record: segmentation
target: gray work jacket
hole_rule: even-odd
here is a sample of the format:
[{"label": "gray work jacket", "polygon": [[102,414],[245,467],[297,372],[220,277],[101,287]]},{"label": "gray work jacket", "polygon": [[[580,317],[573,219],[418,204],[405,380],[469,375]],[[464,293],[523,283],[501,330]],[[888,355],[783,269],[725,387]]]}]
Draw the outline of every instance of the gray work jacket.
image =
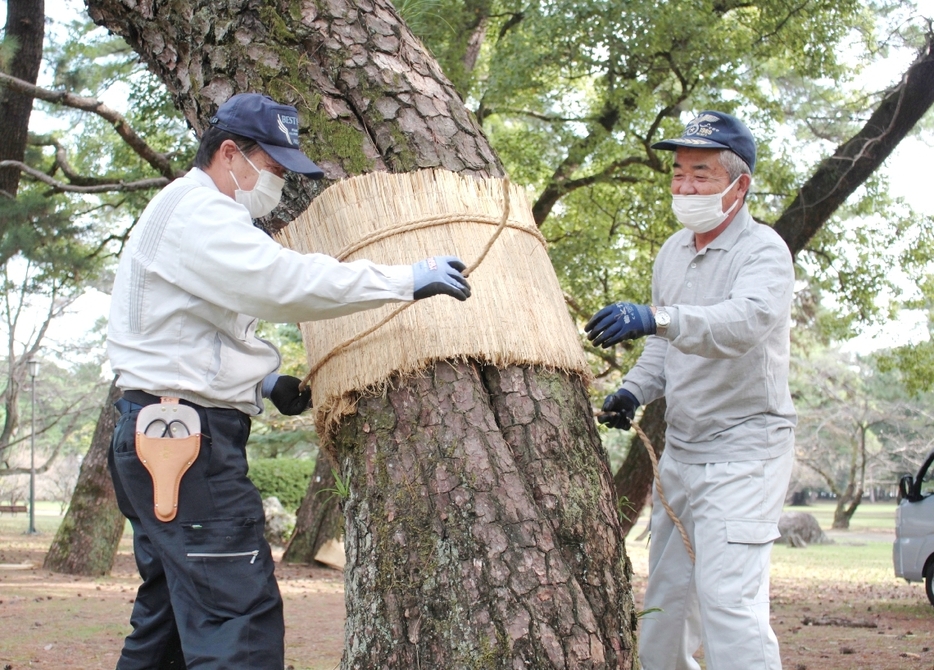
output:
[{"label": "gray work jacket", "polygon": [[664,336],[650,336],[636,365],[624,378],[623,386],[644,405],[664,395],[667,401],[667,450],[674,459],[688,464],[773,458],[793,448],[796,415],[788,387],[790,312],[795,280],[792,257],[785,243],[770,227],[755,222],[744,205],[726,230],[698,253],[692,232],[684,229],[668,238],[654,262],[652,302],[670,313],[672,322]]}]

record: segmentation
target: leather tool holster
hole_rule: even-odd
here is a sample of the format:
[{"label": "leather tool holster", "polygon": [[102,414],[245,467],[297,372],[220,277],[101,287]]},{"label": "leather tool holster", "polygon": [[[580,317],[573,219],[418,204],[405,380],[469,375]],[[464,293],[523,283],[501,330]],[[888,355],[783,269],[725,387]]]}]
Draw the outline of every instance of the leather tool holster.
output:
[{"label": "leather tool holster", "polygon": [[201,434],[200,418],[195,408],[180,404],[177,398],[161,397],[161,403],[144,407],[137,418],[135,442],[137,455],[153,480],[154,512],[157,519],[164,522],[172,521],[177,514],[179,485],[183,475],[195,461],[199,453]]}]

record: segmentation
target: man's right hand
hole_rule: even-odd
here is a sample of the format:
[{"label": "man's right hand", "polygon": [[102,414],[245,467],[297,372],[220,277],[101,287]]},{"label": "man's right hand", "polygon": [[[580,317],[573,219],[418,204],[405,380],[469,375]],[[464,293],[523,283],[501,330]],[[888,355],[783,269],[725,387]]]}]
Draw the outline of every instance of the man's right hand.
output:
[{"label": "man's right hand", "polygon": [[270,400],[282,415],[293,416],[298,415],[309,408],[311,399],[311,388],[301,389],[301,380],[293,376],[281,375],[277,379],[269,395]]},{"label": "man's right hand", "polygon": [[412,265],[414,284],[414,299],[418,300],[440,294],[451,295],[459,300],[464,301],[471,295],[470,287],[462,273],[467,267],[459,258],[452,256],[435,256],[416,263]]},{"label": "man's right hand", "polygon": [[602,409],[602,413],[598,415],[598,422],[620,430],[629,430],[636,411],[640,404],[633,394],[624,389],[620,389],[605,399]]}]

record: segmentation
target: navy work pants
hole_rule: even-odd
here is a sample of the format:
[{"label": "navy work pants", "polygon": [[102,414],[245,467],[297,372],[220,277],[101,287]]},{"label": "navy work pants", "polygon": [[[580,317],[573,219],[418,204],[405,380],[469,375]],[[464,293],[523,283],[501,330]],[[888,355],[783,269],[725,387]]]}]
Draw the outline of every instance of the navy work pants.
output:
[{"label": "navy work pants", "polygon": [[250,417],[236,410],[197,407],[203,425],[199,457],[181,479],[177,517],[168,523],[157,520],[154,514],[152,479],[135,452],[135,423],[141,406],[122,400],[116,404],[121,415],[117,422],[109,462],[119,507],[133,527],[135,559],[142,579],[131,616],[132,632],[126,639],[117,670],[163,670],[178,668],[282,670],[284,663],[284,627],[282,601],[276,581],[270,548],[263,535],[265,518],[259,493],[247,477],[245,446],[250,430]]}]

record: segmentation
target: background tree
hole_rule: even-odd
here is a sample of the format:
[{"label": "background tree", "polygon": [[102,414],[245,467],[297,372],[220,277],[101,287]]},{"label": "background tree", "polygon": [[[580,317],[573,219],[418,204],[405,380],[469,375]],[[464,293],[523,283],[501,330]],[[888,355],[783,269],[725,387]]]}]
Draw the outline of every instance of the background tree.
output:
[{"label": "background tree", "polygon": [[930,450],[931,417],[923,400],[915,397],[907,390],[897,374],[880,372],[874,357],[858,358],[818,346],[798,348],[793,367],[792,389],[799,415],[796,446],[797,463],[811,470],[819,477],[814,487],[831,492],[836,502],[832,528],[844,530],[866,494],[870,494],[875,484],[883,484],[889,491],[893,490],[900,474],[915,471]]},{"label": "background tree", "polygon": [[[18,79],[34,84],[37,80],[42,60],[44,33],[44,0],[8,0],[6,24],[4,28],[2,51],[0,55],[0,69]],[[22,161],[25,155],[29,121],[33,104],[32,97],[22,91],[0,90],[0,114],[5,121],[0,127],[0,160]],[[13,168],[0,168],[0,197],[11,199],[16,198],[20,177],[20,170]]]}]

